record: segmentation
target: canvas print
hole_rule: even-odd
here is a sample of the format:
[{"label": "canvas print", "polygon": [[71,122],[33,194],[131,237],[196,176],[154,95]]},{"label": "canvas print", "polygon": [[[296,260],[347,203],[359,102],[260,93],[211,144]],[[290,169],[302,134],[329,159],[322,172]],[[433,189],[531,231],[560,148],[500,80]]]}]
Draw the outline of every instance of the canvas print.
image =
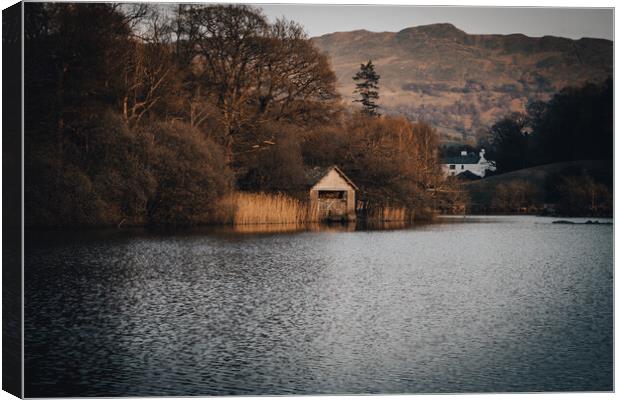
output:
[{"label": "canvas print", "polygon": [[[23,227],[23,390],[26,397],[404,394],[613,391],[613,8],[534,8],[284,4],[28,2],[23,5]],[[4,24],[3,41],[9,45],[19,32]]]}]

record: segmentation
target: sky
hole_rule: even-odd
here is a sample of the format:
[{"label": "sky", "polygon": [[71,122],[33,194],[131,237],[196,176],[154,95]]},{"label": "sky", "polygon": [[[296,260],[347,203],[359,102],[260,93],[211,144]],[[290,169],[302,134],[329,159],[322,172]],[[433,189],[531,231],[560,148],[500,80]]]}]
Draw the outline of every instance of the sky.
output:
[{"label": "sky", "polygon": [[527,8],[507,7],[473,7],[403,6],[345,5],[312,5],[304,4],[272,5],[262,4],[263,13],[272,21],[283,16],[304,25],[308,34],[312,37],[334,32],[364,29],[377,32],[384,31],[396,32],[408,27],[443,22],[451,23],[468,34],[504,34],[519,33],[536,37],[550,35],[578,39],[583,37],[600,38],[613,40],[613,10],[609,8],[553,8],[531,7]]}]

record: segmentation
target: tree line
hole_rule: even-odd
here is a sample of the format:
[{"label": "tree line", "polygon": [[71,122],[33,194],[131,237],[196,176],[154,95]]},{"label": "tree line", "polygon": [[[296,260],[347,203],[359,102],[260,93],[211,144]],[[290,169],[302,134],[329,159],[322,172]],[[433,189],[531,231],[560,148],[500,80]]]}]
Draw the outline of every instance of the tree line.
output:
[{"label": "tree line", "polygon": [[541,166],[533,172],[523,171],[498,179],[500,183],[496,185],[470,185],[469,189],[473,202],[472,207],[480,212],[514,212],[547,213],[568,216],[610,216],[613,212],[613,84],[610,78],[599,84],[587,83],[579,87],[567,87],[558,92],[547,102],[539,101],[531,102],[524,113],[515,113],[501,119],[490,128],[489,135],[481,140],[478,145],[488,150],[489,159],[495,160],[499,174],[532,167]]},{"label": "tree line", "polygon": [[504,117],[492,126],[488,136],[478,144],[488,150],[490,159],[496,160],[499,172],[508,172],[519,169],[551,163],[584,160],[609,160],[613,158],[613,80],[609,78],[600,84],[588,83],[580,87],[566,87],[556,94],[548,102],[536,101],[529,103],[524,113],[517,113]]},{"label": "tree line", "polygon": [[[184,225],[216,222],[218,200],[234,191],[283,192],[304,197],[305,172],[310,167],[337,164],[361,187],[361,197],[371,204],[422,207],[430,203],[428,188],[438,184],[440,177],[436,152],[437,134],[430,126],[400,118],[380,116],[375,112],[357,112],[342,101],[335,89],[336,78],[327,58],[309,41],[302,25],[282,19],[270,23],[258,9],[240,5],[175,5],[165,9],[145,4],[29,3],[25,4],[25,190],[26,224],[41,226],[125,225]],[[369,104],[379,96],[370,83]]]}]

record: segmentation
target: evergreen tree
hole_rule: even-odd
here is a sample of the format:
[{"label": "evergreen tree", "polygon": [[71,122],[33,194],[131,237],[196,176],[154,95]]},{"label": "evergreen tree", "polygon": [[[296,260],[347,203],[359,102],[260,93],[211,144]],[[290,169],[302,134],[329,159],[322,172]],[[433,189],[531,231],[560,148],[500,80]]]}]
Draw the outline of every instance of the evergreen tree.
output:
[{"label": "evergreen tree", "polygon": [[375,101],[380,97],[378,91],[379,87],[378,84],[380,77],[375,71],[374,66],[370,60],[365,64],[361,64],[360,69],[352,79],[357,82],[355,92],[360,94],[361,98],[353,102],[361,102],[363,107],[362,112],[370,116],[381,116],[377,111],[378,106]]}]

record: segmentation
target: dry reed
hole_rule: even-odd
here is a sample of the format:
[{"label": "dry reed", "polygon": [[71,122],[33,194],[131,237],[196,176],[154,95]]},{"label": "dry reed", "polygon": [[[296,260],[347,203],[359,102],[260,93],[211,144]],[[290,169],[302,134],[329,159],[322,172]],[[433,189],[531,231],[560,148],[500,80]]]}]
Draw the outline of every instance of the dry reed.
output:
[{"label": "dry reed", "polygon": [[[293,230],[300,229],[299,225],[319,222],[319,212],[317,207],[313,207],[307,202],[282,194],[235,192],[221,199],[218,205],[218,210],[216,219],[218,223],[229,224],[236,226],[282,224],[290,224]],[[369,223],[379,223],[411,221],[413,213],[405,207],[381,207],[374,209],[366,215],[365,220]],[[251,231],[255,228],[247,228]],[[267,228],[259,228],[262,230]]]},{"label": "dry reed", "polygon": [[368,216],[368,220],[379,222],[408,221],[408,213],[406,207],[382,207],[374,209],[370,212]]},{"label": "dry reed", "polygon": [[311,221],[314,214],[309,208],[306,202],[281,194],[253,193],[237,192],[224,199],[221,203],[221,207],[226,210],[229,216],[226,220],[234,225],[273,224],[298,224]]}]

